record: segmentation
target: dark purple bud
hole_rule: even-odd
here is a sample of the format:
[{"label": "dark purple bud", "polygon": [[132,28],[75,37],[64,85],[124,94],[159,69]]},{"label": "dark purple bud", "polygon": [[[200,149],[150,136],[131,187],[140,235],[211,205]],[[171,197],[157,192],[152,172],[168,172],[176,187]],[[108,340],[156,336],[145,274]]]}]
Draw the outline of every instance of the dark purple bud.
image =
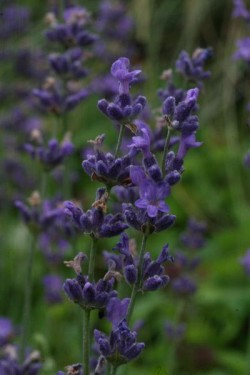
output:
[{"label": "dark purple bud", "polygon": [[99,348],[99,349],[102,355],[107,356],[109,356],[111,354],[111,350],[110,345],[108,341],[108,340],[101,338],[98,340]]},{"label": "dark purple bud", "polygon": [[176,217],[177,216],[173,215],[169,214],[171,215],[163,215],[160,219],[155,222],[155,232],[159,232],[167,229],[171,227],[175,221]]},{"label": "dark purple bud", "polygon": [[154,165],[152,165],[148,170],[148,172],[151,178],[156,182],[160,182],[162,179],[162,174],[160,169],[158,165],[156,164]]},{"label": "dark purple bud", "polygon": [[128,359],[129,360],[133,360],[139,356],[142,351],[145,347],[145,344],[143,343],[136,343],[132,345],[124,354]]},{"label": "dark purple bud", "polygon": [[179,182],[179,181],[181,177],[180,173],[177,171],[175,170],[167,174],[166,178],[166,182],[171,186],[172,186]]},{"label": "dark purple bud", "polygon": [[146,291],[154,291],[165,286],[169,281],[169,277],[167,275],[159,276],[155,275],[155,276],[149,278],[144,282],[143,286],[143,290]]},{"label": "dark purple bud", "polygon": [[99,100],[97,105],[99,110],[105,114],[106,116],[107,114],[107,108],[109,104],[106,99],[103,99]]},{"label": "dark purple bud", "polygon": [[107,115],[112,119],[116,121],[121,121],[123,118],[123,114],[120,108],[115,104],[112,103],[108,105],[107,110]]},{"label": "dark purple bud", "polygon": [[127,266],[124,269],[124,276],[127,282],[131,285],[135,284],[137,280],[137,268],[132,264]]},{"label": "dark purple bud", "polygon": [[83,293],[84,299],[85,299],[87,303],[91,303],[95,301],[95,296],[96,296],[94,287],[93,286],[90,282],[87,282],[84,287],[83,289]]},{"label": "dark purple bud", "polygon": [[67,279],[64,284],[63,287],[64,290],[67,295],[73,302],[77,303],[81,303],[83,299],[83,295],[82,290],[78,282],[74,279]]},{"label": "dark purple bud", "polygon": [[132,106],[126,106],[123,111],[123,115],[125,118],[129,118],[132,114],[132,109],[133,111]]},{"label": "dark purple bud", "polygon": [[175,112],[176,103],[175,98],[170,96],[164,101],[162,110],[163,114],[169,117],[171,121],[173,119]]}]

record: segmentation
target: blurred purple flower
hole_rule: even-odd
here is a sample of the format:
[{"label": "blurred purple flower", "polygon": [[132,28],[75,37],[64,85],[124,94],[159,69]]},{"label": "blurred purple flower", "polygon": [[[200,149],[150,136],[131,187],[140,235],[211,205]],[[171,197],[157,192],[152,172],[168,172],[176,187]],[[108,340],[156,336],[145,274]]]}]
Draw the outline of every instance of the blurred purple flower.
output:
[{"label": "blurred purple flower", "polygon": [[62,300],[62,289],[63,281],[61,277],[55,274],[50,274],[45,276],[44,275],[43,282],[45,293],[45,298],[48,304],[52,305],[53,304],[60,303]]},{"label": "blurred purple flower", "polygon": [[245,256],[240,258],[240,263],[244,269],[246,274],[248,275],[246,276],[250,276],[250,249],[248,249],[245,255]]}]

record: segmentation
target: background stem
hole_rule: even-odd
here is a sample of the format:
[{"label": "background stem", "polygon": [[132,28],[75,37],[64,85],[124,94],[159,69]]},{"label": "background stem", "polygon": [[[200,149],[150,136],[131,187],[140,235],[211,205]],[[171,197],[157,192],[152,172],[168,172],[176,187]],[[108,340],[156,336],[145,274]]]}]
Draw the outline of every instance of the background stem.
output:
[{"label": "background stem", "polygon": [[164,178],[166,174],[165,166],[166,164],[167,153],[169,148],[170,138],[171,130],[169,126],[168,128],[167,136],[166,138],[164,147],[162,163],[162,174]]},{"label": "background stem", "polygon": [[147,237],[148,237],[147,233],[144,233],[143,235],[141,247],[139,257],[138,273],[138,277],[136,282],[133,287],[131,295],[130,303],[128,309],[127,319],[127,323],[129,324],[134,308],[136,297],[138,292],[141,287],[142,281],[142,272],[144,253],[145,253]]},{"label": "background stem", "polygon": [[115,158],[117,157],[119,152],[123,137],[125,130],[125,126],[121,124],[120,123],[120,127],[117,143],[115,153]]},{"label": "background stem", "polygon": [[85,375],[89,375],[90,374],[89,363],[90,343],[90,316],[91,310],[84,310],[83,315],[83,360],[84,373]]},{"label": "background stem", "polygon": [[35,247],[36,242],[36,238],[33,234],[30,241],[30,245],[27,260],[26,276],[24,294],[23,315],[21,335],[20,346],[20,363],[24,362],[25,356],[25,352],[27,345],[29,333],[30,318],[31,314],[30,312],[31,310],[31,305],[32,283],[32,274],[33,258]]}]

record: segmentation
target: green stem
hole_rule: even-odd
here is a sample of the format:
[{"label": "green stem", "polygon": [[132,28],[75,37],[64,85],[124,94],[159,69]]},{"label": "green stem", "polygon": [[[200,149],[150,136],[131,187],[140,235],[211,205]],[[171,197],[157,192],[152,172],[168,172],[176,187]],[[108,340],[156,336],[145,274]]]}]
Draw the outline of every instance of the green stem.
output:
[{"label": "green stem", "polygon": [[170,137],[171,131],[170,127],[168,127],[167,136],[165,142],[163,154],[162,165],[162,174],[164,178],[166,174],[165,168],[167,155],[167,154],[169,147],[170,141]]},{"label": "green stem", "polygon": [[59,0],[59,16],[61,20],[63,20],[64,8],[65,8],[64,5],[64,0]]},{"label": "green stem", "polygon": [[26,276],[24,294],[23,314],[22,323],[22,327],[20,345],[20,363],[24,363],[23,362],[25,358],[25,352],[27,345],[29,333],[29,326],[31,319],[30,315],[31,309],[31,305],[32,283],[32,274],[33,258],[35,247],[36,242],[36,238],[33,234],[31,238],[27,261]]},{"label": "green stem", "polygon": [[250,368],[250,315],[248,318],[248,328],[247,345],[247,355],[246,357],[247,363],[246,370],[247,368],[246,374],[249,374]]},{"label": "green stem", "polygon": [[[89,365],[90,349],[90,324],[91,310],[84,310],[83,321],[83,361],[84,373],[85,375],[89,375],[90,373]],[[88,273],[88,280],[91,282],[95,281],[94,280],[94,274],[95,258],[96,250],[95,252],[96,238],[93,236],[91,236],[92,241],[91,242],[91,246],[89,254]]]},{"label": "green stem", "polygon": [[111,366],[110,375],[116,375],[117,371],[117,367],[113,366]]},{"label": "green stem", "polygon": [[91,310],[84,310],[83,315],[83,360],[84,374],[89,375],[90,373],[89,365],[90,343],[90,316]]},{"label": "green stem", "polygon": [[115,158],[117,157],[119,152],[123,137],[125,130],[125,126],[121,124],[120,123],[120,127],[117,143],[115,153]]},{"label": "green stem", "polygon": [[88,273],[88,278],[91,283],[94,279],[94,275],[95,257],[96,253],[95,248],[97,240],[94,236],[91,236],[92,241],[91,242],[91,246],[89,256]]},{"label": "green stem", "polygon": [[[175,341],[171,343],[171,345],[168,356],[168,361],[167,365],[168,373],[170,375],[174,375],[176,371],[176,354],[178,346],[178,342],[176,339]],[[183,300],[177,305],[177,310],[175,316],[175,324],[179,324],[181,318],[185,309],[186,304],[186,300],[187,299]]]},{"label": "green stem", "polygon": [[42,174],[41,190],[41,198],[44,199],[46,198],[47,184],[47,171],[43,171]]},{"label": "green stem", "polygon": [[131,295],[129,307],[128,306],[127,323],[129,324],[134,308],[137,294],[141,287],[142,281],[142,276],[143,260],[145,252],[148,235],[149,234],[145,233],[143,235],[141,247],[139,256],[138,275],[137,280],[133,287]]}]

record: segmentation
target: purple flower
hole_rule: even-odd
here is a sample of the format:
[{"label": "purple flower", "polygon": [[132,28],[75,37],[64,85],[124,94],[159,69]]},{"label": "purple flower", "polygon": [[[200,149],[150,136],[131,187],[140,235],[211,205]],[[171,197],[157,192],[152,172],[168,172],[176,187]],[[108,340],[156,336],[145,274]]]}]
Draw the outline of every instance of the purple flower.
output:
[{"label": "purple flower", "polygon": [[250,249],[248,249],[245,255],[245,256],[240,258],[240,263],[243,267],[247,276],[250,276]]},{"label": "purple flower", "polygon": [[[149,251],[145,254],[143,259],[142,274],[142,291],[153,291],[163,287],[168,283],[169,277],[165,274],[165,270],[163,264],[168,261],[173,261],[172,257],[169,253],[168,245],[165,245],[162,250],[158,258],[154,261],[152,260]],[[132,285],[136,283],[138,275],[138,259],[131,253],[129,238],[127,234],[123,233],[120,238],[120,242],[117,243],[114,249],[119,251],[122,257],[122,265],[124,277],[128,284]]]},{"label": "purple flower", "polygon": [[0,347],[5,345],[10,341],[13,336],[14,338],[14,328],[12,323],[9,318],[0,317]]},{"label": "purple flower", "polygon": [[108,237],[112,237],[117,235],[123,232],[128,226],[124,223],[123,215],[119,214],[114,215],[110,214],[105,215],[101,208],[93,208],[85,212],[84,212],[72,202],[64,202],[65,209],[65,213],[78,230],[86,234],[92,234],[97,238]]},{"label": "purple flower", "polygon": [[106,315],[108,319],[112,324],[114,328],[118,326],[121,321],[125,319],[127,314],[128,308],[130,302],[130,298],[125,298],[121,300],[115,297],[110,299],[106,307]]},{"label": "purple flower", "polygon": [[177,293],[179,295],[185,296],[194,294],[195,293],[197,289],[197,285],[195,281],[189,276],[185,275],[183,275],[173,280],[171,284],[172,284],[172,288],[176,294]]},{"label": "purple flower", "polygon": [[88,154],[87,159],[82,162],[82,166],[86,173],[94,180],[101,182],[110,187],[117,185],[121,185],[125,186],[131,183],[130,182],[129,170],[130,166],[133,162],[133,157],[132,152],[120,158],[115,158],[113,154],[109,153],[105,154],[98,150],[97,150],[95,154]]},{"label": "purple flower", "polygon": [[49,61],[52,68],[58,75],[66,76],[68,80],[71,76],[74,79],[80,79],[86,77],[88,73],[86,69],[82,65],[83,61],[83,53],[81,48],[78,47],[70,49],[62,54],[54,53],[49,55]]},{"label": "purple flower", "polygon": [[63,281],[61,277],[57,275],[53,274],[50,274],[43,277],[43,283],[45,291],[45,298],[48,304],[53,304],[60,303],[62,300],[62,293],[61,295],[62,289]]},{"label": "purple flower", "polygon": [[204,234],[205,234],[207,227],[206,223],[204,222],[200,222],[194,219],[190,219],[188,223],[187,229],[181,236],[181,240],[184,245],[191,249],[200,249],[204,246],[205,242]]},{"label": "purple flower", "polygon": [[246,37],[241,39],[236,42],[237,48],[236,52],[234,53],[233,57],[238,60],[242,60],[249,64],[250,62],[250,37]]},{"label": "purple flower", "polygon": [[0,359],[0,374],[3,375],[36,375],[41,372],[40,371],[42,367],[40,355],[38,352],[32,352],[25,360],[23,364],[21,365],[17,363],[15,359],[8,357]]},{"label": "purple flower", "polygon": [[243,161],[244,165],[246,168],[250,168],[250,151],[248,151],[245,155]]},{"label": "purple flower", "polygon": [[190,57],[186,51],[182,51],[179,56],[176,62],[176,70],[189,80],[197,83],[201,87],[203,86],[202,81],[210,77],[211,73],[207,71],[204,71],[204,65],[208,59],[213,55],[212,48],[203,49],[198,48],[192,53],[194,54]]},{"label": "purple flower", "polygon": [[[170,193],[170,189],[169,185],[163,182],[158,184],[148,179],[144,179],[139,186],[139,192],[140,198],[135,202],[135,206],[139,208],[147,210],[147,215],[151,218],[157,217],[158,211],[165,213],[169,212],[169,208],[164,200]],[[132,176],[133,176],[133,172],[131,172]]]},{"label": "purple flower", "polygon": [[64,262],[67,266],[73,268],[77,275],[75,279],[67,279],[63,285],[63,289],[70,300],[77,304],[82,308],[86,310],[99,309],[105,308],[111,298],[116,297],[117,292],[113,290],[113,286],[115,281],[116,274],[113,269],[110,268],[109,272],[106,274],[104,278],[95,283],[88,280],[88,277],[83,275],[81,271],[81,267],[82,263],[86,257],[83,253],[80,253],[71,261]]},{"label": "purple flower", "polygon": [[29,199],[30,206],[25,204],[19,200],[15,201],[15,206],[20,212],[23,219],[25,223],[31,227],[31,229],[38,230],[42,232],[48,230],[52,230],[52,228],[56,228],[61,227],[62,222],[64,217],[64,213],[63,209],[58,206],[58,202],[51,200],[46,200],[42,201],[38,192],[34,192]]},{"label": "purple flower", "polygon": [[247,9],[244,0],[233,0],[234,7],[232,15],[234,17],[240,17],[247,21],[247,22],[250,21],[250,13]]},{"label": "purple flower", "polygon": [[56,139],[51,139],[48,143],[47,148],[40,146],[36,147],[31,144],[25,144],[24,147],[26,151],[30,154],[32,158],[37,158],[41,162],[45,169],[49,170],[54,168],[63,163],[64,159],[73,153],[74,147],[70,140],[65,139],[60,145]]},{"label": "purple flower", "polygon": [[193,148],[197,148],[201,146],[202,144],[202,142],[200,142],[196,141],[195,134],[190,134],[188,135],[182,135],[180,139],[180,142],[177,154],[177,158],[180,160],[183,160],[189,149]]},{"label": "purple flower", "polygon": [[184,336],[186,331],[186,326],[184,323],[180,323],[178,324],[174,322],[168,321],[166,321],[165,326],[165,331],[168,338],[172,341],[177,341],[181,340]]},{"label": "purple flower", "polygon": [[129,92],[129,88],[132,83],[136,81],[136,76],[141,72],[138,70],[128,72],[129,60],[126,58],[121,58],[114,62],[111,68],[111,73],[119,82],[119,95],[115,98],[114,102],[109,103],[106,99],[102,99],[98,101],[98,106],[99,110],[112,120],[120,123],[129,127],[133,120],[141,113],[144,108],[146,104],[146,98],[143,96],[138,96],[133,101]]},{"label": "purple flower", "polygon": [[149,127],[147,124],[140,120],[136,120],[134,123],[136,126],[140,134],[132,137],[132,141],[133,141],[128,147],[141,150],[144,156],[145,157],[149,157],[151,154],[150,150],[151,138],[151,132]]},{"label": "purple flower", "polygon": [[56,18],[51,14],[47,14],[47,20],[51,27],[46,31],[46,36],[49,41],[59,43],[65,48],[76,47],[74,46],[84,47],[92,45],[96,41],[97,37],[86,30],[85,27],[89,20],[89,15],[85,8],[81,7],[71,7],[66,9],[64,13],[64,24],[58,24]]},{"label": "purple flower", "polygon": [[124,57],[121,57],[112,64],[111,68],[111,72],[112,76],[116,78],[119,82],[119,94],[129,94],[129,91],[130,85],[137,81],[137,77],[141,72],[141,70],[137,70],[129,71],[130,66],[130,62],[128,58]]},{"label": "purple flower", "polygon": [[136,343],[137,333],[130,330],[127,325],[125,319],[119,323],[118,327],[115,327],[112,331],[109,337],[108,337],[103,333],[101,331],[95,330],[94,333],[96,344],[97,342],[99,352],[106,358],[106,360],[112,364],[116,367],[129,362],[137,358],[145,347],[144,343]]},{"label": "purple flower", "polygon": [[124,202],[123,207],[122,205],[125,218],[129,226],[141,232],[145,233],[145,231],[151,233],[156,232],[160,232],[169,228],[173,225],[176,217],[174,215],[162,213],[159,209],[156,217],[151,217],[149,222],[149,217],[147,213],[147,210],[134,207],[132,204],[125,204]]}]

